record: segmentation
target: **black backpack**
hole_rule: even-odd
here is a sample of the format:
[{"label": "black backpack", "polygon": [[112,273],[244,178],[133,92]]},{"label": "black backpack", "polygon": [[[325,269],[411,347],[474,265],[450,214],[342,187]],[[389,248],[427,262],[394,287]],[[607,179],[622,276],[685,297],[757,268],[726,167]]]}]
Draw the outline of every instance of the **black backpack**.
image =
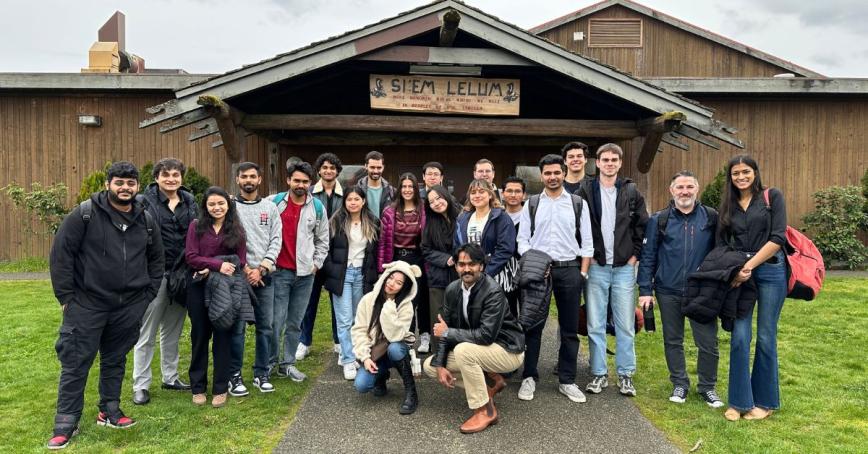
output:
[{"label": "black backpack", "polygon": [[[657,231],[656,244],[658,248],[662,243],[670,215],[671,206],[668,207],[657,212],[658,217],[657,220]],[[702,205],[705,207],[707,214],[707,220],[705,228],[711,227],[716,225],[718,220],[718,213],[716,209]]]},{"label": "black backpack", "polygon": [[[575,217],[575,234],[577,243],[581,248],[582,242],[580,229],[581,223],[581,215],[583,203],[583,198],[575,194],[570,194],[572,200],[572,204]],[[540,200],[540,195],[536,194],[531,196],[528,201],[528,207],[530,219],[530,234],[532,238],[535,231],[535,216]]]},{"label": "black backpack", "polygon": [[[80,203],[79,207],[81,217],[86,227],[92,217],[93,212],[92,199],[88,199]],[[153,217],[146,208],[144,212],[148,237],[147,245],[151,247],[153,240],[153,235],[156,228],[156,223]]]}]

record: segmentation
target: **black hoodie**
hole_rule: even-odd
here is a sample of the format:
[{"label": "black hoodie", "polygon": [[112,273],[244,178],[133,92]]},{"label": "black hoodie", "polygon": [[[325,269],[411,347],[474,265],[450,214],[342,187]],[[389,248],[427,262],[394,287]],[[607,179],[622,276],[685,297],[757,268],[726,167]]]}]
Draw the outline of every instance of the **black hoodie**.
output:
[{"label": "black hoodie", "polygon": [[[613,267],[626,265],[631,256],[640,257],[648,215],[644,199],[638,189],[634,189],[635,199],[632,203],[627,195],[631,192],[626,186],[635,184],[629,179],[618,177],[615,184],[618,189],[616,199],[616,213],[614,237],[614,250]],[[599,178],[582,180],[580,188],[576,193],[587,201],[590,212],[592,228],[594,251],[594,258],[599,266],[606,266],[606,255],[601,228],[601,219],[602,205]]]},{"label": "black hoodie", "polygon": [[91,196],[92,211],[90,219],[86,224],[82,217],[80,205],[67,215],[57,233],[50,254],[50,273],[54,292],[61,305],[72,303],[79,304],[94,310],[111,310],[128,305],[152,300],[157,294],[164,272],[164,257],[161,236],[157,230],[152,233],[150,246],[144,210],[140,203],[134,202],[130,213],[120,213],[109,204],[107,190]]}]

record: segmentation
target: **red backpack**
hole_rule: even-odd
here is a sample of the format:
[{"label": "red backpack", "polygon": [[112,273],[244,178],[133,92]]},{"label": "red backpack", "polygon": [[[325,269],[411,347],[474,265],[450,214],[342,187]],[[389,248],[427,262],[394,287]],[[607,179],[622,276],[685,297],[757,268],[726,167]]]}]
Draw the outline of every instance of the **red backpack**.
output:
[{"label": "red backpack", "polygon": [[[821,290],[825,274],[824,262],[821,254],[813,242],[806,236],[796,229],[788,225],[785,234],[787,243],[785,247],[786,258],[788,267],[788,298],[799,299],[809,301],[813,300]],[[767,209],[771,210],[769,198],[769,188],[764,190],[764,198]]]}]

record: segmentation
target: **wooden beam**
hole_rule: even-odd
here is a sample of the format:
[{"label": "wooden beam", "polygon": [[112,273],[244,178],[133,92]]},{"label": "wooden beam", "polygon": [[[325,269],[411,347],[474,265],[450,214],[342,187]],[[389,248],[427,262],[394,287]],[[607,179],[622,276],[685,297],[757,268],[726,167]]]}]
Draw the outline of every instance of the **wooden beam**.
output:
[{"label": "wooden beam", "polygon": [[208,119],[209,117],[208,113],[202,110],[196,110],[181,116],[173,121],[168,125],[160,127],[160,133],[166,133],[189,125],[198,122]]},{"label": "wooden beam", "polygon": [[638,171],[643,174],[649,172],[658,151],[664,135],[674,130],[682,124],[686,119],[686,115],[681,112],[671,111],[656,117],[642,120],[636,124],[644,134],[644,140],[636,164]]},{"label": "wooden beam", "polygon": [[671,132],[670,133],[664,134],[662,138],[662,142],[666,143],[672,146],[680,149],[685,151],[689,151],[689,145],[678,140],[681,136],[678,134]]},{"label": "wooden beam", "polygon": [[448,10],[443,16],[440,30],[439,43],[440,47],[450,47],[453,45],[458,29],[461,18],[461,15],[455,10]]},{"label": "wooden beam", "polygon": [[197,140],[219,132],[216,121],[212,118],[199,123],[195,124],[193,127],[195,131],[188,136],[188,141],[192,142]]},{"label": "wooden beam", "polygon": [[357,60],[385,62],[424,63],[435,64],[513,66],[536,66],[535,64],[520,56],[498,49],[474,48],[448,48],[421,46],[395,45],[357,57]]},{"label": "wooden beam", "polygon": [[689,127],[685,125],[681,125],[680,127],[676,128],[673,132],[677,133],[683,136],[687,137],[700,143],[716,150],[720,150],[722,145],[709,139],[699,131],[693,128]]},{"label": "wooden beam", "polygon": [[[455,146],[488,147],[541,146],[559,149],[568,140],[563,137],[549,136],[514,136],[447,134],[422,134],[354,131],[327,132],[317,131],[293,131],[284,133],[280,138],[276,139],[281,145],[298,146],[375,146],[379,147],[392,146]],[[581,139],[590,141],[587,137]]]},{"label": "wooden beam", "polygon": [[240,124],[244,117],[242,112],[230,106],[218,97],[213,95],[204,95],[199,97],[197,103],[203,107],[205,111],[214,119],[220,133],[222,144],[226,153],[232,163],[242,162],[245,158],[245,148],[244,132],[241,128]]},{"label": "wooden beam", "polygon": [[365,131],[431,133],[521,136],[597,137],[607,137],[613,139],[633,138],[640,135],[635,122],[624,120],[589,120],[476,118],[435,116],[342,115],[318,115],[293,114],[289,115],[246,115],[240,125],[250,130],[301,130],[322,131],[326,130],[347,131]]}]

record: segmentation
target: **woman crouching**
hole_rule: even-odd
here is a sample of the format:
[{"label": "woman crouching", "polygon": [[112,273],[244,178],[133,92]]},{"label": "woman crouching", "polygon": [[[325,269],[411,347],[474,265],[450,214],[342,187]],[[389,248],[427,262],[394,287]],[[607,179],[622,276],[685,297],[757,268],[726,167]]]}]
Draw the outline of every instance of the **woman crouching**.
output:
[{"label": "woman crouching", "polygon": [[382,396],[386,394],[386,383],[390,375],[389,368],[394,366],[400,374],[404,385],[405,397],[399,409],[400,414],[412,414],[417,409],[418,399],[408,351],[415,341],[415,335],[410,329],[414,314],[412,302],[417,292],[416,278],[422,275],[420,268],[402,261],[398,261],[384,265],[384,271],[371,292],[364,295],[359,303],[354,324],[351,331],[354,354],[363,367],[359,371],[354,382],[355,389],[362,394],[372,391],[375,396]]}]

